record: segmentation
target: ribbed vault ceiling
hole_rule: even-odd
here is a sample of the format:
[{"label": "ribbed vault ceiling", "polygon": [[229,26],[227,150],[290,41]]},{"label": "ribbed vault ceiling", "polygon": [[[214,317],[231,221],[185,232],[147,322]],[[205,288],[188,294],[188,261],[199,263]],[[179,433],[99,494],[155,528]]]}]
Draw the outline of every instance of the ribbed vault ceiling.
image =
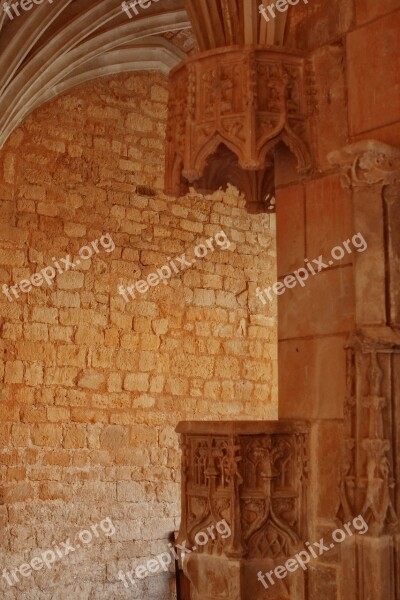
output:
[{"label": "ribbed vault ceiling", "polygon": [[[30,11],[20,10],[20,15],[11,20],[3,9],[0,14],[0,148],[9,135],[28,114],[45,102],[76,85],[101,76],[127,71],[156,70],[166,73],[193,51],[237,43],[282,44],[286,13],[281,14],[279,18],[269,24],[257,13],[258,0],[160,0],[130,19],[121,9],[121,0],[44,0],[42,4],[33,5]],[[6,0],[0,0],[1,8]]]}]

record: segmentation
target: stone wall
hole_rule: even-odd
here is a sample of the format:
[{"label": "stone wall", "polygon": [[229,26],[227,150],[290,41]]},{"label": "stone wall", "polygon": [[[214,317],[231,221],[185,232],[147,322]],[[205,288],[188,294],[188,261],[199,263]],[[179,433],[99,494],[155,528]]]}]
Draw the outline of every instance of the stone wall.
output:
[{"label": "stone wall", "polygon": [[[285,370],[279,369],[279,408],[281,418],[308,418],[312,423],[312,447],[311,468],[313,484],[313,500],[310,541],[319,539],[337,527],[336,517],[340,502],[340,481],[342,462],[344,409],[350,380],[346,365],[346,344],[352,331],[361,325],[356,316],[362,304],[372,317],[366,324],[373,326],[384,325],[383,313],[376,315],[384,294],[378,282],[384,263],[383,246],[379,247],[382,224],[378,216],[369,224],[366,211],[362,218],[362,206],[383,206],[376,187],[355,202],[355,194],[341,185],[342,173],[328,162],[328,154],[356,141],[368,138],[400,147],[400,117],[398,71],[400,10],[398,0],[375,2],[371,0],[310,0],[307,5],[299,4],[290,12],[288,44],[306,51],[314,70],[317,108],[312,115],[313,138],[312,142],[315,170],[306,181],[294,174],[280,173],[277,195],[277,258],[279,279],[304,264],[304,258],[328,257],[332,248],[350,238],[360,230],[370,246],[363,258],[368,279],[364,283],[365,294],[356,293],[355,266],[362,261],[355,251],[308,281],[304,289],[298,287],[285,293],[279,300],[279,364],[285,364]],[[308,597],[330,600],[354,596],[354,588],[361,580],[344,581],[341,568],[342,554],[324,557],[309,569]],[[368,584],[364,582],[365,594],[372,593]]]},{"label": "stone wall", "polygon": [[[10,302],[4,293],[0,295],[1,398],[0,415],[0,567],[9,571],[69,538],[73,544],[77,533],[110,516],[117,531],[110,538],[102,533],[88,546],[66,556],[50,569],[40,569],[11,588],[0,578],[1,598],[24,600],[149,598],[163,600],[171,596],[171,577],[158,575],[144,580],[141,591],[126,589],[116,575],[165,548],[168,533],[178,527],[180,506],[179,485],[180,454],[174,428],[181,419],[276,419],[276,305],[261,305],[254,291],[275,281],[274,216],[246,214],[243,200],[233,189],[204,197],[194,192],[178,200],[162,195],[166,112],[166,78],[152,73],[106,77],[84,86],[40,108],[15,131],[0,154],[0,284],[13,285],[70,254],[75,263],[80,249],[108,232],[116,246],[112,252],[98,245],[99,252],[63,274],[57,274],[51,286],[44,283]],[[231,243],[227,250],[217,246],[191,267],[127,303],[118,292],[118,286],[139,280],[176,257],[223,230]]]}]

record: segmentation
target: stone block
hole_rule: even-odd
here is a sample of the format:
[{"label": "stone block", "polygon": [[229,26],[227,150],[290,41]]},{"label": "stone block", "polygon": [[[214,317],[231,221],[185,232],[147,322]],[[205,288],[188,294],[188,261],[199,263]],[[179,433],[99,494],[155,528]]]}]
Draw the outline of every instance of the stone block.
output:
[{"label": "stone block", "polygon": [[25,370],[25,375],[24,380],[27,385],[35,387],[41,385],[43,382],[43,366],[36,364],[27,364]]},{"label": "stone block", "polygon": [[89,389],[96,390],[100,389],[103,385],[105,381],[105,374],[97,371],[84,371],[82,375],[79,378],[77,384],[81,387]]},{"label": "stone block", "polygon": [[384,218],[382,202],[378,186],[362,187],[354,192],[353,199],[356,218],[356,223],[368,244],[368,248],[364,252],[355,254],[355,289],[356,321],[360,326],[371,325],[384,325],[387,319],[386,309],[385,287],[387,283],[387,269],[385,253],[385,242],[383,236],[383,229],[377,229],[376,224],[382,222]]},{"label": "stone block", "polygon": [[[306,189],[306,256],[313,266],[312,260],[322,255],[327,263],[331,258],[331,250],[337,246],[343,250],[344,255],[342,259],[332,261],[334,265],[342,265],[352,263],[357,251],[351,243],[348,244],[351,254],[345,248],[342,243],[351,239],[354,234],[352,222],[352,202],[351,193],[343,188],[338,175],[333,175],[307,182]],[[294,268],[304,267],[304,262],[300,261]],[[340,256],[339,251],[336,256]]]},{"label": "stone block", "polygon": [[25,424],[14,424],[11,428],[11,441],[13,446],[18,447],[27,447],[29,443],[30,437],[30,429],[29,425]]},{"label": "stone block", "polygon": [[169,327],[169,323],[168,319],[157,319],[152,321],[151,325],[153,330],[156,335],[162,335],[167,333]]},{"label": "stone block", "polygon": [[121,482],[117,483],[117,498],[119,502],[126,502],[130,503],[135,502],[141,502],[145,500],[146,496],[144,487],[136,482],[130,481],[128,482]]},{"label": "stone block", "polygon": [[376,19],[394,11],[399,8],[398,0],[383,0],[379,4],[371,0],[356,0],[356,12],[357,24],[362,24]]},{"label": "stone block", "polygon": [[39,489],[39,498],[44,501],[48,501],[61,500],[67,502],[71,500],[72,492],[69,486],[67,486],[63,483],[56,482],[52,481],[45,481],[40,484]]},{"label": "stone block", "polygon": [[49,329],[50,341],[72,341],[73,329],[72,327],[55,326],[51,326]]},{"label": "stone block", "polygon": [[[159,349],[161,342],[159,335],[147,334],[141,334],[140,339],[140,348],[144,351],[154,351]],[[140,355],[139,365],[143,364],[142,363],[142,352]],[[145,370],[147,369],[142,369]]]},{"label": "stone block", "polygon": [[84,425],[72,425],[65,426],[63,432],[63,446],[65,449],[69,449],[73,450],[79,448],[84,448],[86,445],[87,434],[86,429]]},{"label": "stone block", "polygon": [[[305,209],[304,190],[302,185],[294,185],[287,187],[277,189],[276,204],[276,210],[277,232],[276,240],[277,250],[277,268],[279,276],[290,273],[295,269],[302,265],[305,257],[305,231],[304,227],[305,219]],[[273,279],[270,281],[263,281],[264,285],[274,283]],[[274,277],[273,273],[270,274]]]},{"label": "stone block", "polygon": [[19,267],[24,265],[25,261],[25,253],[21,250],[15,250],[1,249],[0,247],[0,264],[5,265],[9,265],[15,267]]},{"label": "stone block", "polygon": [[124,389],[131,391],[135,391],[144,392],[148,391],[149,387],[149,375],[146,373],[134,373],[126,375],[124,383]]},{"label": "stone block", "polygon": [[75,339],[75,343],[85,345],[91,346],[89,345],[99,346],[104,345],[104,332],[101,330],[99,328],[87,325],[79,325],[76,330]]},{"label": "stone block", "polygon": [[344,44],[340,41],[336,41],[319,47],[311,53],[311,57],[315,78],[318,82],[315,99],[318,109],[313,113],[311,122],[314,129],[313,144],[315,148],[316,160],[321,170],[326,171],[331,169],[327,159],[328,153],[344,146],[348,140],[346,81],[345,76],[346,57]]},{"label": "stone block", "polygon": [[44,362],[51,363],[55,361],[56,357],[56,349],[53,344],[49,343],[42,343],[26,341],[16,343],[17,352],[17,356],[20,360],[24,361],[37,362]]},{"label": "stone block", "polygon": [[[372,130],[397,121],[400,113],[400,99],[398,77],[400,66],[399,38],[398,33],[400,26],[400,9],[383,17],[354,30],[348,34],[346,43],[347,49],[348,81],[352,82],[348,89],[349,105],[349,120],[350,134],[354,136],[362,132]],[[374,90],[373,96],[365,95],[365,89]],[[384,35],[385,43],[381,43]]]},{"label": "stone block", "polygon": [[45,377],[44,381],[45,385],[54,385],[71,386],[75,386],[77,376],[79,371],[78,368],[72,367],[49,367],[45,369]]},{"label": "stone block", "polygon": [[185,378],[172,377],[168,377],[166,381],[165,388],[166,393],[178,396],[187,394],[189,389],[189,381]]},{"label": "stone block", "polygon": [[[4,503],[8,505],[16,503],[20,503],[25,502],[34,498],[34,488],[31,483],[27,482],[20,482],[14,485],[10,485],[5,488],[4,497]],[[1,498],[1,492],[0,495]]]},{"label": "stone block", "polygon": [[196,356],[177,355],[172,357],[171,362],[171,372],[176,375],[181,375],[191,377],[202,377],[207,379],[212,377],[214,369],[214,357]]},{"label": "stone block", "polygon": [[73,366],[85,368],[86,364],[86,357],[87,351],[86,349],[71,345],[62,345],[57,348],[57,361],[59,365],[64,366]]},{"label": "stone block", "polygon": [[47,407],[47,418],[49,422],[53,423],[64,422],[68,422],[70,418],[70,408],[56,407],[50,406],[52,407]]},{"label": "stone block", "polygon": [[352,330],[354,323],[354,289],[352,267],[341,267],[333,270],[326,270],[309,277],[304,283],[304,288],[299,284],[290,289],[286,288],[283,294],[279,296],[278,305],[278,310],[281,316],[278,326],[279,334],[279,339],[286,339],[314,335],[322,335],[340,333]]},{"label": "stone block", "polygon": [[61,290],[68,290],[79,289],[83,288],[84,284],[84,273],[75,271],[68,271],[63,273],[62,273],[57,276],[57,287]]},{"label": "stone block", "polygon": [[5,383],[23,383],[23,365],[22,361],[7,361],[5,364],[5,368],[4,379]]},{"label": "stone block", "polygon": [[337,467],[340,463],[342,456],[343,423],[339,421],[325,420],[314,424],[312,428],[311,443],[311,447],[310,451],[312,464],[311,468],[315,470],[314,480],[315,484],[316,504],[317,515],[321,518],[330,521],[333,525],[339,503],[340,483],[340,471]]},{"label": "stone block", "polygon": [[38,307],[34,307],[32,313],[32,320],[38,322],[38,323],[57,324],[58,320],[58,311],[56,308]]},{"label": "stone block", "polygon": [[279,410],[280,418],[291,419],[342,419],[346,388],[345,367],[346,363],[345,348],[347,336],[330,336],[312,339],[282,340],[279,344],[279,376]]},{"label": "stone block", "polygon": [[47,341],[49,337],[49,329],[47,324],[41,323],[34,323],[28,324],[27,322],[24,326],[24,335],[25,339],[35,341]]},{"label": "stone block", "polygon": [[55,306],[59,307],[70,308],[76,308],[80,307],[80,299],[79,294],[75,293],[71,293],[63,291],[59,291],[52,294],[52,302]]},{"label": "stone block", "polygon": [[311,597],[322,598],[322,597],[327,600],[337,600],[338,596],[338,579],[339,575],[337,570],[334,566],[330,567],[318,564],[310,567],[309,578],[309,586]]},{"label": "stone block", "polygon": [[107,382],[107,390],[110,392],[121,392],[122,390],[122,375],[116,372],[115,373],[111,373],[108,377]]},{"label": "stone block", "polygon": [[31,434],[32,444],[43,447],[55,447],[61,444],[62,438],[62,427],[52,424],[38,424],[31,427]]}]

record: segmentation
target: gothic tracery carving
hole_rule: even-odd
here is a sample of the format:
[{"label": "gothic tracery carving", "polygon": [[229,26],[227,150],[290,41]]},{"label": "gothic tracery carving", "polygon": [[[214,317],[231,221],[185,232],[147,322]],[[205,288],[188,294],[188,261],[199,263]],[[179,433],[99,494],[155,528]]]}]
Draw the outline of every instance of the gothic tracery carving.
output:
[{"label": "gothic tracery carving", "polygon": [[193,183],[199,180],[203,174],[208,160],[222,143],[236,156],[242,170],[259,171],[266,169],[267,155],[282,140],[296,156],[300,173],[311,169],[311,160],[308,148],[308,117],[316,105],[307,88],[311,85],[310,67],[302,56],[276,50],[249,47],[244,50],[232,47],[196,55],[185,61],[171,72],[166,163],[166,189],[168,193],[180,194],[185,182]]},{"label": "gothic tracery carving", "polygon": [[201,553],[213,554],[239,558],[275,558],[289,555],[297,547],[306,530],[307,478],[307,431],[294,431],[288,426],[288,432],[268,433],[260,435],[223,435],[182,433],[183,465],[183,512],[180,539],[187,540],[189,548],[193,545],[196,534],[223,519],[227,521],[233,534],[227,539],[210,540],[207,544],[197,550]]},{"label": "gothic tracery carving", "polygon": [[361,513],[369,524],[369,534],[376,536],[395,530],[399,524],[395,509],[395,484],[393,476],[393,450],[391,442],[393,438],[395,424],[388,400],[392,397],[392,383],[391,378],[393,355],[400,353],[400,340],[392,333],[392,340],[371,339],[361,333],[353,334],[348,347],[348,385],[345,421],[347,425],[340,488],[340,505],[337,516],[342,520],[352,518]]}]

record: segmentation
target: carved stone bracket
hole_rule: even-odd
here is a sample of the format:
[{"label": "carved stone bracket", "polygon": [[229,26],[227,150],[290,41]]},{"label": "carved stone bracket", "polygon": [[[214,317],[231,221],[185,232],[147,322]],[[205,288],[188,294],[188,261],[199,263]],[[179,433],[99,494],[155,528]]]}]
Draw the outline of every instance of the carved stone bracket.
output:
[{"label": "carved stone bracket", "polygon": [[363,140],[347,146],[337,151],[331,152],[328,156],[328,160],[332,166],[339,166],[343,172],[342,179],[343,186],[347,188],[380,184],[383,186],[400,183],[400,151],[392,146],[373,140]]},{"label": "carved stone bracket", "polygon": [[396,462],[396,450],[391,441],[396,439],[396,422],[399,397],[398,382],[394,376],[400,365],[400,335],[391,328],[372,328],[353,333],[347,345],[347,379],[348,385],[345,409],[345,424],[346,430],[343,465],[341,481],[341,499],[337,517],[343,522],[362,513],[369,526],[369,535],[379,536],[396,531],[398,527],[398,520],[395,507],[398,497],[394,476],[394,466]]},{"label": "carved stone bracket", "polygon": [[[196,547],[196,535],[222,520],[227,522],[232,534],[224,539],[219,536],[198,547],[196,552],[197,560],[195,568],[191,556],[188,561],[192,569],[199,569],[198,562],[203,556],[207,566],[210,557],[225,559],[226,563],[214,563],[229,565],[267,560],[269,564],[290,556],[300,548],[308,533],[307,507],[308,503],[308,427],[305,423],[288,421],[269,422],[181,422],[176,429],[181,435],[182,459],[182,513],[179,543],[185,542],[188,548]],[[239,580],[247,570],[243,566],[238,571]],[[252,579],[262,589],[255,575]]]},{"label": "carved stone bracket", "polygon": [[[313,80],[310,65],[302,55],[276,49],[251,46],[241,47],[233,46],[197,54],[186,60],[171,72],[170,79],[166,159],[166,192],[173,194],[180,194],[183,186],[200,180],[214,155],[220,160],[222,146],[237,158],[239,169],[251,172],[262,172],[272,164],[269,153],[280,141],[287,145],[297,158],[299,172],[307,172],[311,166],[311,157],[308,149],[309,141],[308,118],[315,107],[313,91]],[[255,181],[253,186],[256,190],[260,185]]]}]

